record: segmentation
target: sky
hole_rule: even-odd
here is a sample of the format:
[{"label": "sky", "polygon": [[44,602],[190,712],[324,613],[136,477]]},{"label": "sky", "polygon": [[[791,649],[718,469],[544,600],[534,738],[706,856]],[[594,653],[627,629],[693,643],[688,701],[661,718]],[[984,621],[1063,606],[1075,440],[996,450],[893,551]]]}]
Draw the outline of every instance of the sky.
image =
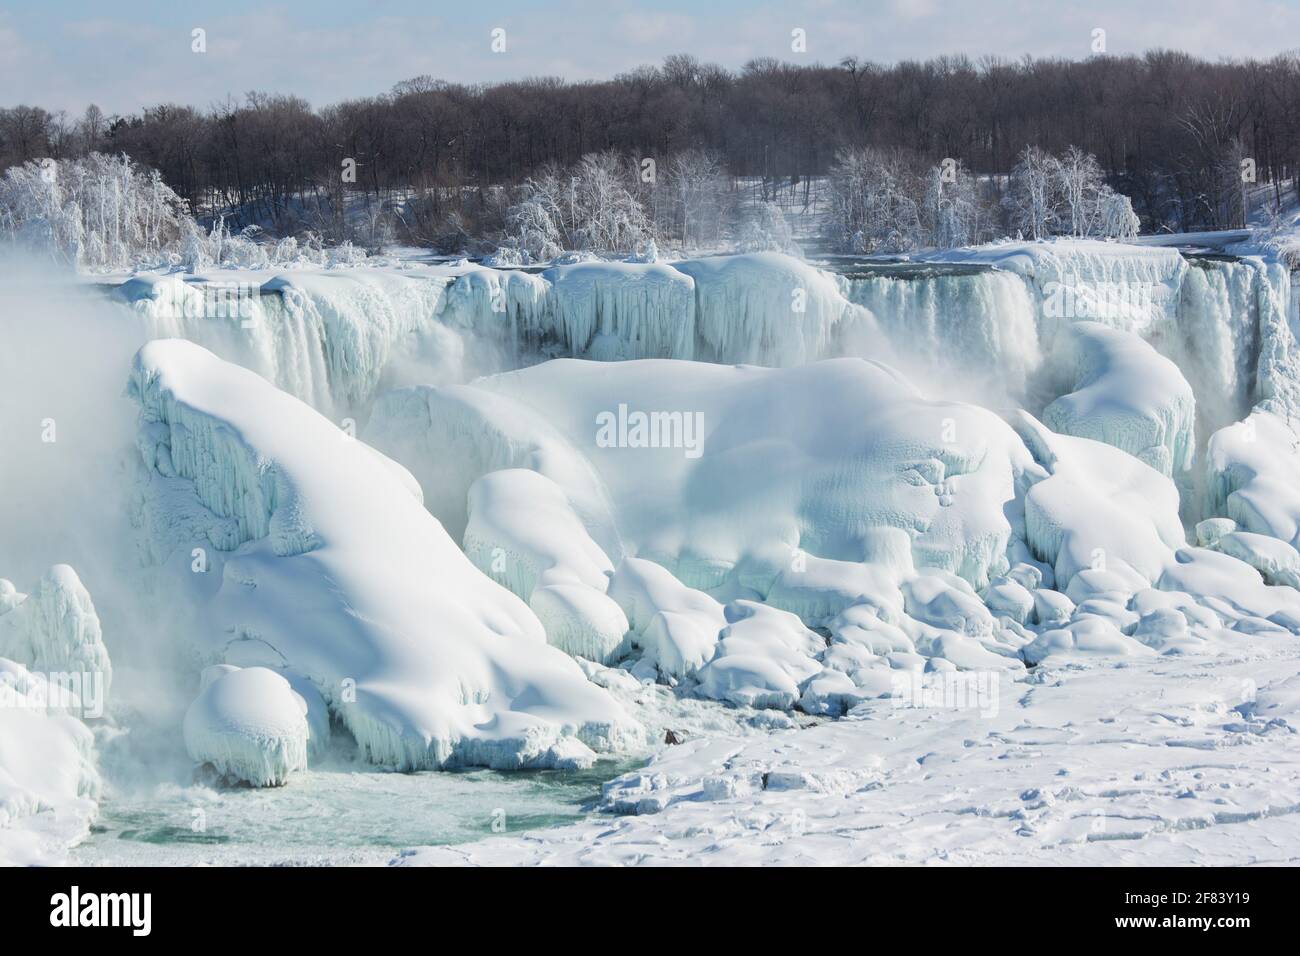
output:
[{"label": "sky", "polygon": [[[0,107],[24,103],[78,114],[92,101],[110,115],[170,101],[204,107],[253,90],[300,95],[316,106],[385,92],[400,80],[423,74],[454,82],[479,83],[550,74],[572,80],[606,78],[678,52],[736,69],[753,57],[771,56],[798,62],[833,63],[848,55],[886,63],[945,54],[1086,57],[1093,53],[1095,30],[1105,30],[1105,53],[1124,54],[1155,48],[1178,49],[1209,58],[1267,57],[1300,46],[1300,0],[1266,0],[1248,5],[1236,0],[1092,0],[1066,3],[1043,0],[512,0],[481,3],[438,0],[219,0],[117,0],[0,0]],[[805,30],[806,51],[791,50],[794,30]],[[505,51],[492,51],[492,31],[504,29]],[[206,52],[193,51],[195,29],[205,30]]]}]

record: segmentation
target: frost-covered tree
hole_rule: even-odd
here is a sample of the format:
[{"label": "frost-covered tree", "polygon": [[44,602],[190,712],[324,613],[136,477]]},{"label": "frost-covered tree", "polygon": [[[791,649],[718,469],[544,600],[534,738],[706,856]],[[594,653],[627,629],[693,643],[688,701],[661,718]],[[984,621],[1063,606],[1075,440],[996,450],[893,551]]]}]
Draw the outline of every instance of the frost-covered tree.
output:
[{"label": "frost-covered tree", "polygon": [[776,204],[769,202],[759,202],[744,211],[741,217],[736,242],[738,250],[744,252],[775,251],[799,256],[803,255],[794,239],[786,216]]},{"label": "frost-covered tree", "polygon": [[910,181],[910,174],[902,158],[896,154],[886,154],[870,148],[839,150],[830,171],[829,184],[831,225],[842,248],[853,252],[904,251],[915,247],[919,237],[918,205]]},{"label": "frost-covered tree", "polygon": [[1130,198],[1114,191],[1108,186],[1103,186],[1096,200],[1096,215],[1092,235],[1096,237],[1124,241],[1136,238],[1140,230],[1140,219],[1134,210]]},{"label": "frost-covered tree", "polygon": [[572,185],[575,196],[573,231],[578,248],[604,254],[624,254],[635,251],[653,237],[653,226],[642,205],[633,194],[625,181],[627,167],[613,150],[586,155],[579,161]]},{"label": "frost-covered tree", "polygon": [[1072,145],[1059,158],[1031,145],[1025,149],[1011,175],[1005,202],[1010,226],[1029,238],[1041,239],[1056,235],[1097,238],[1130,239],[1137,235],[1140,225],[1129,198],[1117,193],[1107,184],[1097,158]]},{"label": "frost-covered tree", "polygon": [[723,197],[725,189],[723,164],[718,153],[711,151],[693,149],[674,155],[667,165],[666,189],[672,198],[673,226],[684,247],[698,246],[718,239],[722,213]]},{"label": "frost-covered tree", "polygon": [[586,155],[569,170],[548,169],[524,183],[517,201],[506,213],[507,247],[519,250],[535,261],[553,259],[567,248],[609,255],[629,254],[643,248],[654,238],[654,225],[631,188],[631,172],[625,162],[613,151]]},{"label": "frost-covered tree", "polygon": [[1062,207],[1059,218],[1062,230],[1071,236],[1080,237],[1093,235],[1099,210],[1098,197],[1105,185],[1102,171],[1095,157],[1072,144],[1060,158],[1055,160],[1052,168],[1056,181],[1056,194]]},{"label": "frost-covered tree", "polygon": [[919,204],[919,230],[915,245],[930,248],[954,248],[972,244],[981,240],[985,217],[977,193],[973,177],[959,163],[948,170],[941,164],[930,169],[925,178],[924,191]]},{"label": "frost-covered tree", "polygon": [[1029,146],[1024,149],[1011,173],[1005,202],[1011,227],[1027,237],[1036,240],[1046,238],[1056,232],[1059,221],[1059,188],[1058,161],[1048,153],[1035,146]]},{"label": "frost-covered tree", "polygon": [[142,168],[126,157],[92,153],[80,159],[60,162],[49,158],[9,168],[0,180],[0,235],[41,250],[58,260],[79,268],[100,269],[126,268],[143,261],[155,262],[182,243],[195,229],[184,201],[164,183],[158,171]]},{"label": "frost-covered tree", "polygon": [[519,202],[509,208],[506,218],[509,237],[507,248],[512,248],[530,261],[547,261],[561,254],[568,236],[568,228],[561,205],[562,199],[561,175],[555,167],[549,167],[542,170],[537,176],[526,181]]}]

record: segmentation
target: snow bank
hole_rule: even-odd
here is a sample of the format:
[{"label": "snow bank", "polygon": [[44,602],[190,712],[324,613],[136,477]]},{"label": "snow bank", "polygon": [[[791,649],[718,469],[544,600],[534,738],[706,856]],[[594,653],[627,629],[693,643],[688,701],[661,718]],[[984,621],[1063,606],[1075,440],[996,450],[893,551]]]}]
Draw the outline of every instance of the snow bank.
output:
[{"label": "snow bank", "polygon": [[[178,591],[194,593],[204,625],[196,635],[197,650],[208,661],[289,667],[310,680],[370,760],[402,769],[473,765],[500,767],[580,765],[635,738],[637,729],[605,692],[587,682],[577,664],[546,643],[542,626],[519,598],[478,572],[423,506],[409,473],[264,380],[188,342],[157,340],[136,355],[128,391],[140,407],[140,527],[155,538],[154,552],[166,562]],[[193,547],[211,549],[201,582],[191,570]]]}]

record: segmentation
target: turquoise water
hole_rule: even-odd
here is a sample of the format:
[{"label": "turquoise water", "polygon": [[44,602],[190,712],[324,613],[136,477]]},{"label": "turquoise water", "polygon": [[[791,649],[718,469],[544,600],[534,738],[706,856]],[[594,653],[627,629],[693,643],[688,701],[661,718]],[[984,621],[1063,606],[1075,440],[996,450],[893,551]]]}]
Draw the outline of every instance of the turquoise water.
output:
[{"label": "turquoise water", "polygon": [[602,783],[629,768],[630,764],[607,760],[586,771],[499,772],[486,770],[403,774],[338,765],[295,776],[286,787],[267,789],[222,789],[202,785],[159,784],[138,789],[108,786],[90,839],[73,851],[71,862],[86,865],[287,864],[386,864],[404,847],[463,842],[573,822],[592,814]]}]

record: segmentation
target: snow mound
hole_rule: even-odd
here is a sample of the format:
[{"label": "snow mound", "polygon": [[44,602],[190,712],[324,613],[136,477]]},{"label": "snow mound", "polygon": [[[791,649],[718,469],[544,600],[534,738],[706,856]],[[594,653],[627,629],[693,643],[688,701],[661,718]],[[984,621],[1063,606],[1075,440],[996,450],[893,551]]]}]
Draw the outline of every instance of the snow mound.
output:
[{"label": "snow mound", "polygon": [[795,615],[743,599],[726,606],[725,613],[727,624],[720,633],[714,655],[699,672],[699,691],[705,696],[743,706],[788,710],[800,699],[801,685],[824,669],[817,658],[825,648],[825,641],[806,628]]},{"label": "snow mound", "polygon": [[222,778],[258,787],[283,786],[290,774],[307,769],[309,732],[307,703],[282,675],[263,667],[238,668],[228,665],[215,665],[203,671],[200,693],[185,714],[183,730],[186,749],[194,761],[211,766]]},{"label": "snow mound", "polygon": [[1300,545],[1300,437],[1284,419],[1267,411],[1257,409],[1243,421],[1221,429],[1210,438],[1206,462],[1208,510],[1210,514],[1229,518],[1246,531],[1279,539],[1295,547]]},{"label": "snow mound", "polygon": [[657,668],[662,676],[674,680],[692,676],[700,666],[712,656],[719,634],[726,622],[722,604],[707,594],[684,585],[666,569],[652,561],[629,557],[622,562],[611,580],[608,594],[623,610],[629,625],[631,643],[645,651],[642,661]]},{"label": "snow mound", "polygon": [[[128,391],[140,409],[140,526],[157,540],[151,545],[178,592],[192,594],[198,607],[197,650],[204,659],[291,668],[310,680],[371,761],[405,770],[475,764],[502,768],[581,765],[594,759],[593,750],[614,750],[638,739],[639,729],[603,690],[589,683],[574,662],[549,644],[537,618],[517,597],[479,572],[421,504],[418,486],[405,470],[255,374],[222,361],[197,345],[175,340],[148,343],[135,358]],[[213,549],[204,575],[191,573],[194,547]]]},{"label": "snow mound", "polygon": [[1180,498],[1173,482],[1145,463],[1111,446],[1091,439],[1050,434],[1023,412],[1015,423],[1051,474],[1033,485],[1024,496],[1026,541],[1036,558],[1052,566],[1056,581],[1067,586],[1076,575],[1085,570],[1127,572],[1148,583],[1157,579],[1184,538],[1178,511]]}]

